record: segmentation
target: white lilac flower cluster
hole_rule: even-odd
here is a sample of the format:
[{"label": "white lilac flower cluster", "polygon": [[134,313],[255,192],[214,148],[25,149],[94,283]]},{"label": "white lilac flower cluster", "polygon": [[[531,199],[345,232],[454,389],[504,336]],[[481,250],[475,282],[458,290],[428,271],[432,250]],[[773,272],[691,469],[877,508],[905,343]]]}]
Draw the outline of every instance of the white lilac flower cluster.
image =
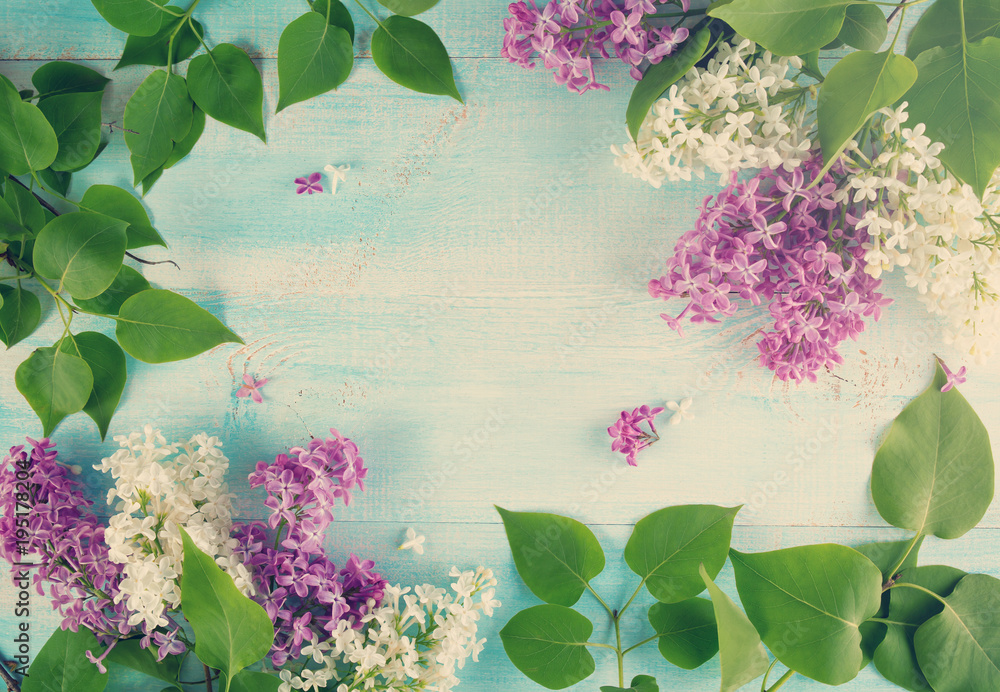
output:
[{"label": "white lilac flower cluster", "polygon": [[868,232],[871,240],[865,244],[866,271],[874,277],[902,266],[907,286],[915,289],[928,311],[946,318],[945,339],[980,360],[992,355],[1000,337],[1000,247],[1000,173],[995,173],[981,201],[970,185],[961,183],[945,169],[938,157],[945,145],[927,138],[923,124],[905,127],[908,118],[905,102],[897,109],[882,109],[871,123],[874,157],[871,161],[855,146],[847,151],[849,188],[840,193],[856,200],[867,198],[869,210],[857,225]]},{"label": "white lilac flower cluster", "polygon": [[304,655],[311,655],[318,668],[306,668],[297,675],[286,669],[280,672],[282,682],[278,692],[321,690],[334,683],[338,692],[374,689],[401,692],[424,690],[448,692],[460,682],[456,675],[470,656],[476,662],[486,640],[476,638],[480,616],[491,617],[501,603],[494,598],[496,581],[491,570],[480,567],[475,571],[463,571],[453,568],[449,576],[456,578],[449,591],[427,584],[414,587],[387,586],[381,607],[371,601],[369,613],[358,623],[341,620],[330,639],[302,649]]},{"label": "white lilac flower cluster", "polygon": [[238,542],[230,537],[233,498],[224,479],[230,461],[222,454],[218,438],[201,433],[184,442],[169,444],[160,432],[147,425],[142,432],[113,438],[122,448],[93,468],[112,475],[116,485],[108,492],[108,504],[117,503],[104,535],[109,549],[109,560],[125,566],[116,603],[124,599],[130,612],[128,625],[144,624],[148,631],[167,625],[166,611],[179,608],[181,595],[177,577],[182,573],[183,545],[179,527],[184,527],[197,547],[214,558],[221,568],[227,571],[244,594],[253,595],[253,589],[248,571],[232,554]]},{"label": "white lilac flower cluster", "polygon": [[811,125],[807,123],[808,103],[814,95],[814,87],[799,85],[788,73],[803,66],[799,57],[777,57],[744,39],[737,44],[723,43],[705,68],[693,68],[669,90],[666,97],[657,101],[640,128],[637,141],[630,141],[621,149],[612,145],[617,167],[658,188],[664,181],[690,180],[694,177],[704,178],[707,170],[718,174],[722,185],[728,183],[733,172],[746,169],[783,167],[790,172],[810,157],[811,142],[808,135]]}]

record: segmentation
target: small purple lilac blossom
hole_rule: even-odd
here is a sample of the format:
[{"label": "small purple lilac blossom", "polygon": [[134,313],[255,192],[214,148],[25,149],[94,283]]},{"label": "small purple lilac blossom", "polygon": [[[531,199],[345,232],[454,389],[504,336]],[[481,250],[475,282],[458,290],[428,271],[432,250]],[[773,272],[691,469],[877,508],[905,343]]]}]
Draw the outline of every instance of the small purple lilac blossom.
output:
[{"label": "small purple lilac blossom", "polygon": [[248,374],[245,374],[243,378],[244,383],[239,389],[235,395],[239,398],[251,397],[255,403],[263,403],[263,398],[260,390],[268,381],[267,377],[260,380],[256,380]]},{"label": "small purple lilac blossom", "polygon": [[865,203],[835,202],[838,185],[833,174],[827,173],[819,185],[809,185],[824,167],[820,156],[815,156],[793,171],[767,169],[745,182],[734,181],[714,198],[707,197],[693,231],[683,233],[666,265],[666,275],[648,282],[650,295],[663,299],[684,298],[689,302],[678,315],[661,315],[671,328],[681,333],[681,320],[686,317],[693,323],[718,321],[735,313],[738,305],[729,298],[734,294],[756,306],[768,301],[774,330],[764,333],[758,344],[761,365],[770,368],[780,380],[815,381],[817,371],[842,363],[837,347],[847,337],[856,340],[865,328],[865,319],[879,320],[883,308],[893,302],[878,292],[882,282],[864,272],[863,234],[853,230],[865,212]]},{"label": "small purple lilac blossom", "polygon": [[314,172],[306,178],[300,177],[294,180],[295,184],[298,185],[296,193],[300,195],[307,192],[310,195],[323,192],[323,188],[319,181],[321,180],[322,174],[318,172]]},{"label": "small purple lilac blossom", "polygon": [[[31,558],[38,563],[33,581],[38,594],[45,595],[43,584],[47,582],[54,609],[62,616],[61,628],[76,632],[81,626],[92,630],[103,645],[113,644],[117,639],[138,633],[127,623],[130,614],[124,601],[115,603],[122,577],[121,566],[110,560],[103,527],[89,508],[92,504],[84,495],[66,467],[58,461],[58,451],[48,438],[37,441],[28,438],[31,448],[30,454],[23,445],[12,447],[0,466],[0,557],[12,564]],[[17,508],[18,486],[27,483],[33,490],[26,527],[18,524],[26,518]]]},{"label": "small purple lilac blossom", "polygon": [[[608,428],[608,434],[613,438],[612,449],[625,455],[627,463],[631,466],[637,466],[635,459],[637,453],[659,440],[654,423],[654,418],[665,410],[662,406],[653,408],[643,405],[630,412],[622,411],[620,417],[613,426]],[[644,422],[648,424],[649,431],[644,430],[640,425]]]},{"label": "small purple lilac blossom", "polygon": [[946,383],[942,386],[940,391],[944,393],[949,391],[958,385],[963,384],[967,381],[966,373],[968,371],[964,365],[956,372],[952,372],[946,364],[940,357],[936,357],[938,362],[945,374],[947,379]]},{"label": "small purple lilac blossom", "polygon": [[[630,74],[638,81],[643,75],[640,65],[656,64],[676,50],[689,37],[689,29],[680,25],[690,8],[690,0],[651,0],[550,0],[540,8],[534,0],[513,2],[509,7],[510,16],[504,19],[505,34],[501,55],[509,61],[530,69],[534,67],[536,58],[540,59],[546,68],[553,71],[555,82],[581,94],[592,89],[610,90],[608,86],[598,83],[594,70],[593,57],[610,58],[613,54],[630,66]],[[677,10],[657,13],[657,7],[664,5]],[[673,19],[677,20],[675,25],[663,24]]]},{"label": "small purple lilac blossom", "polygon": [[259,462],[249,478],[251,487],[263,487],[267,493],[265,505],[272,511],[267,523],[234,524],[232,536],[240,543],[236,553],[252,574],[257,594],[254,598],[265,610],[275,626],[276,636],[270,652],[271,663],[280,668],[287,660],[299,658],[303,646],[330,638],[340,620],[354,618],[358,624],[368,611],[369,599],[381,603],[386,583],[373,569],[374,563],[351,554],[343,568],[339,570],[327,556],[323,547],[326,530],[334,519],[332,510],[338,500],[348,506],[353,488],[363,490],[367,469],[356,445],[332,429],[333,438],[313,439],[306,448],[298,447],[277,456],[273,463]]}]

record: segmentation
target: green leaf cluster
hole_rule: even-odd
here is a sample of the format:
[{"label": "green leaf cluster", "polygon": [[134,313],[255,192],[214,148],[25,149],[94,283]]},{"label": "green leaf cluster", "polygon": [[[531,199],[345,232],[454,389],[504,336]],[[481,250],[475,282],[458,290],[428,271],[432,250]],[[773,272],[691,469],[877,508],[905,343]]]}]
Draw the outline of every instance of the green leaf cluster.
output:
[{"label": "green leaf cluster", "polygon": [[[128,251],[165,243],[139,199],[123,188],[101,184],[91,185],[78,201],[66,197],[74,173],[92,162],[101,150],[101,99],[108,80],[89,68],[59,61],[43,64],[32,76],[33,91],[22,96],[10,81],[0,75],[0,99],[5,105],[0,118],[0,182],[0,264],[8,271],[0,273],[0,340],[9,349],[33,334],[43,319],[43,298],[54,305],[65,329],[55,344],[37,347],[15,371],[15,385],[42,422],[43,434],[48,436],[65,417],[81,411],[94,420],[103,438],[124,392],[127,376],[127,354],[143,362],[158,363],[189,358],[224,342],[239,342],[240,338],[209,313],[181,295],[154,288],[135,269],[124,264]],[[73,332],[72,321],[83,313],[112,321],[115,339],[99,331]],[[175,120],[149,120],[147,134],[161,127],[177,127]],[[164,87],[174,75],[159,71],[146,80]],[[151,156],[156,146],[151,139],[144,155]],[[109,1],[104,7],[122,9]]]},{"label": "green leaf cluster", "polygon": [[[911,539],[851,547],[835,544],[807,545],[759,553],[742,552],[729,547],[737,509],[700,505],[669,507],[636,522],[622,557],[641,582],[622,608],[611,608],[590,583],[605,567],[604,551],[590,528],[572,519],[550,514],[514,512],[499,508],[516,568],[529,589],[545,603],[516,613],[501,631],[504,648],[512,663],[528,677],[551,690],[574,685],[597,671],[593,648],[613,649],[618,663],[618,684],[601,687],[604,691],[657,690],[655,679],[640,675],[626,688],[623,659],[631,650],[655,641],[663,658],[682,669],[694,669],[717,655],[720,659],[720,691],[734,692],[764,675],[762,690],[775,690],[796,673],[833,687],[853,680],[870,661],[890,681],[910,691],[989,692],[1000,688],[1000,579],[939,565],[919,566],[918,552],[926,536],[958,539],[981,521],[993,498],[994,464],[988,435],[979,417],[957,389],[941,392],[948,378],[939,366],[931,385],[898,415],[874,459],[871,484],[875,507],[889,524],[915,532]],[[644,588],[657,600],[647,612],[653,635],[631,646],[622,646],[619,622]],[[572,608],[587,591],[605,607],[614,626],[614,641],[594,640],[594,623]],[[741,608],[714,581],[727,559],[731,561]],[[769,689],[768,672],[779,662],[787,672]]]},{"label": "green leaf cluster", "polygon": [[218,688],[223,692],[276,692],[281,682],[277,676],[246,670],[247,666],[263,658],[271,647],[274,637],[273,625],[262,607],[239,592],[232,580],[210,557],[194,545],[183,527],[181,533],[184,546],[183,573],[181,580],[181,609],[194,634],[194,642],[183,631],[179,635],[189,649],[183,655],[167,655],[159,662],[154,648],[143,648],[138,638],[119,640],[106,652],[90,629],[81,626],[77,631],[57,630],[47,641],[32,662],[22,686],[23,692],[45,692],[68,690],[75,692],[104,692],[110,672],[102,673],[85,657],[88,651],[97,657],[105,653],[104,665],[109,668],[123,668],[143,674],[149,678],[149,688],[182,691],[193,681],[180,679],[182,666],[192,650],[207,672],[218,671]]}]

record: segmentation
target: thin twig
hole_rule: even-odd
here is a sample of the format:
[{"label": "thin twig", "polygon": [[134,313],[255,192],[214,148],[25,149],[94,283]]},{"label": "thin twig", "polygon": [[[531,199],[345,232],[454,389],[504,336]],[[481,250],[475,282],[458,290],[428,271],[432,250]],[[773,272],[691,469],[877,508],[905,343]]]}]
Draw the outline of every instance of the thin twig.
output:
[{"label": "thin twig", "polygon": [[2,678],[7,687],[8,692],[20,692],[20,688],[17,682],[7,670],[3,663],[0,663],[0,678]]},{"label": "thin twig", "polygon": [[58,217],[61,213],[57,210],[41,197],[16,177],[10,176],[9,179],[15,182],[25,189],[32,193],[41,204],[45,208]]},{"label": "thin twig", "polygon": [[172,260],[155,261],[151,261],[145,260],[134,255],[132,253],[126,252],[125,255],[131,259],[145,265],[173,264],[178,270],[182,270],[181,269],[178,264]]},{"label": "thin twig", "polygon": [[212,680],[211,671],[207,664],[203,664],[206,680],[205,679],[206,688],[207,692],[212,692]]},{"label": "thin twig", "polygon": [[909,1],[910,0],[901,0],[898,6],[894,8],[890,14],[887,19],[887,23],[891,23],[898,14]]},{"label": "thin twig", "polygon": [[112,122],[103,123],[103,125],[109,128],[109,134],[113,134],[116,127],[119,131],[134,134],[141,134],[137,131],[120,126],[117,125],[117,121],[110,121]]}]

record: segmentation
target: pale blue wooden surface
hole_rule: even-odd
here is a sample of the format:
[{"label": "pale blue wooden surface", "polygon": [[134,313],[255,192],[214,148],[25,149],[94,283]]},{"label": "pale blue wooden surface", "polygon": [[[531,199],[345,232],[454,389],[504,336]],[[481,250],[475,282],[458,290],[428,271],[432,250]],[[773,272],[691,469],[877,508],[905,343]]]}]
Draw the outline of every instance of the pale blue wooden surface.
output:
[{"label": "pale blue wooden surface", "polygon": [[[932,351],[961,362],[936,336],[936,327],[895,276],[890,290],[902,299],[856,343],[844,346],[845,366],[814,384],[786,386],[755,365],[751,332],[767,324],[766,314],[746,308],[722,325],[694,328],[681,340],[666,328],[644,287],[714,184],[672,185],[656,191],[617,172],[607,148],[625,139],[621,121],[631,84],[616,63],[604,68],[613,91],[577,97],[554,85],[546,71],[527,72],[498,59],[504,1],[447,0],[425,16],[449,47],[466,104],[409,93],[383,78],[366,57],[339,91],[267,118],[268,143],[211,122],[192,156],[164,176],[146,202],[171,248],[142,252],[149,259],[174,258],[183,268],[146,267],[149,280],[200,301],[247,339],[246,347],[223,346],[192,361],[153,367],[129,361],[131,379],[111,433],[124,433],[151,421],[173,438],[204,429],[224,439],[241,517],[262,517],[261,495],[245,486],[251,465],[332,426],[356,440],[371,469],[368,489],[340,518],[329,545],[337,557],[352,551],[373,558],[391,581],[444,581],[449,566],[491,565],[498,573],[504,607],[481,630],[489,640],[480,664],[465,668],[461,690],[539,690],[506,660],[496,632],[519,609],[537,602],[517,579],[493,506],[568,513],[592,525],[608,552],[609,567],[594,584],[613,601],[623,601],[637,582],[619,560],[630,523],[659,507],[689,502],[748,505],[738,517],[733,546],[752,551],[824,541],[860,542],[898,537],[874,512],[867,486],[873,452],[892,417],[930,381]],[[0,9],[0,71],[24,86],[41,60],[73,59],[110,74],[124,37],[103,23],[87,0],[7,0]],[[212,40],[236,42],[261,59],[269,112],[276,102],[275,54],[279,29],[305,9],[304,2],[206,0],[198,10]],[[623,469],[605,432],[621,408],[693,395],[696,420],[668,430],[660,443],[641,454],[636,469]],[[30,349],[59,337],[52,314],[43,330],[0,360],[0,439],[6,446],[41,430],[13,385],[13,371]],[[999,576],[1000,505],[972,533],[956,542],[928,541],[923,559]],[[718,661],[692,673],[669,667],[650,645],[627,659],[627,674],[653,673],[667,689],[716,690]],[[1000,436],[1000,368],[970,363],[972,377],[963,389],[996,439]],[[56,436],[64,455],[86,466],[113,451],[113,442],[101,443],[89,419],[77,415],[63,424]],[[74,182],[73,195],[94,181],[130,184],[127,150],[117,136],[99,161]],[[353,166],[338,196],[296,197],[291,180],[332,163]],[[104,103],[106,120],[120,120],[125,100],[149,69],[136,66],[119,71]],[[263,406],[233,397],[243,372],[269,377]],[[427,534],[427,554],[420,558],[394,549],[409,525]],[[650,633],[641,609],[625,622],[625,641],[638,641]],[[843,690],[895,689],[868,669]],[[614,663],[603,661],[595,677],[572,689],[589,690],[614,682]],[[12,588],[0,585],[0,631],[12,624]],[[45,599],[34,599],[39,632],[56,626]],[[108,480],[89,470],[83,479],[99,499]],[[372,26],[357,12],[362,56]],[[120,679],[113,690],[145,690],[134,680]],[[606,634],[605,620],[592,603],[588,612]],[[787,689],[819,689],[799,677]],[[721,584],[736,596],[728,566]],[[80,329],[106,325],[77,318]]]}]

